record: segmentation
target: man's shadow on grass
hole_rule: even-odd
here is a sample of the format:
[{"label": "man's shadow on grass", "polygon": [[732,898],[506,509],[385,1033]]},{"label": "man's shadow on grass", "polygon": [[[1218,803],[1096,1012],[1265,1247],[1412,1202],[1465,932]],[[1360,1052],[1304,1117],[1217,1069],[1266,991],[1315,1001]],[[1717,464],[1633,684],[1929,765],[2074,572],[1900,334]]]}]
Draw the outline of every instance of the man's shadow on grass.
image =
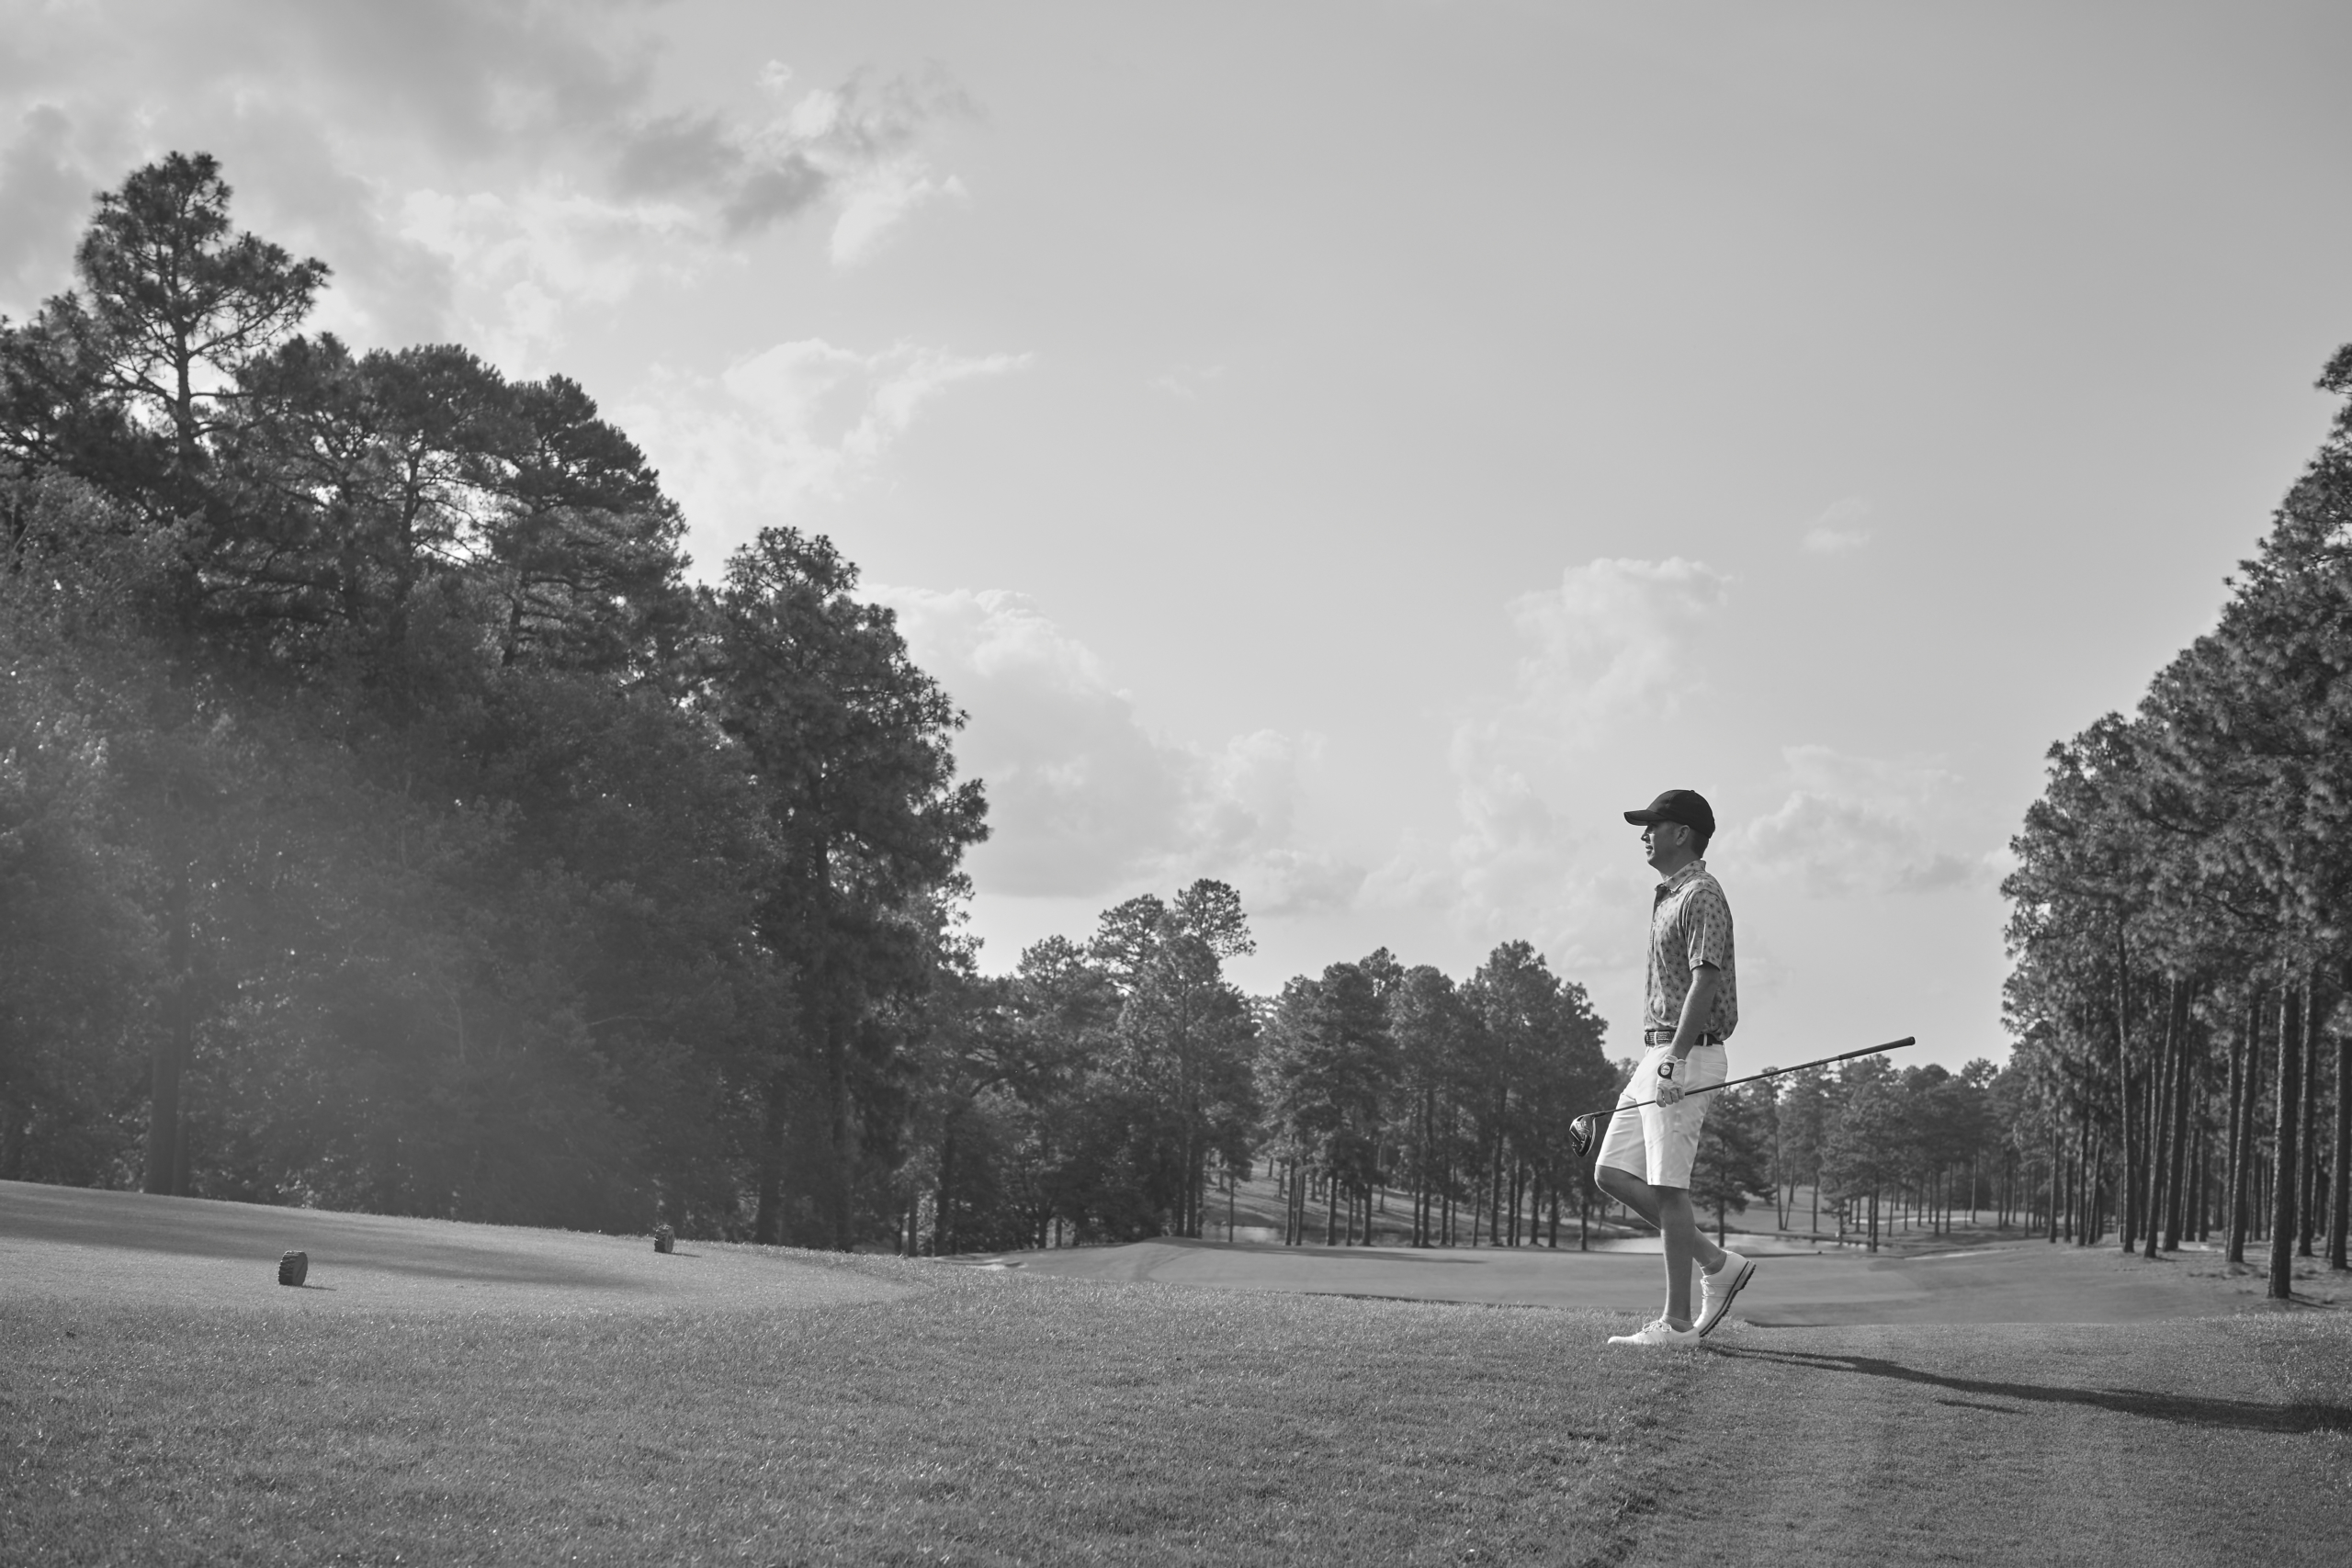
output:
[{"label": "man's shadow on grass", "polygon": [[[1814,1371],[1834,1371],[1922,1384],[1956,1393],[2042,1404],[2076,1404],[2197,1427],[2296,1435],[2324,1432],[2352,1432],[2352,1407],[2302,1401],[2281,1405],[2134,1390],[2071,1388],[1952,1377],[1913,1369],[1881,1358],[1722,1346],[1713,1347],[1720,1356],[1777,1363]],[[2019,1415],[2018,1408],[1945,1399],[1936,1403]]]}]

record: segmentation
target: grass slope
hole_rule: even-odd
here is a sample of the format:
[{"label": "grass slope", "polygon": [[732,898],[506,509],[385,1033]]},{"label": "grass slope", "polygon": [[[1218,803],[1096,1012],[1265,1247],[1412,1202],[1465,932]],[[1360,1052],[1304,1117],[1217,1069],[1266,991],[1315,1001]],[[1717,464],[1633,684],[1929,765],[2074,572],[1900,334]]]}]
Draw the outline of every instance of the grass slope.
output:
[{"label": "grass slope", "polygon": [[[1730,1323],[1780,1328],[1870,1324],[2130,1323],[2191,1319],[2263,1308],[2260,1277],[2194,1253],[2151,1262],[2108,1248],[2086,1249],[2013,1240],[1944,1251],[1756,1253],[1757,1272],[1732,1312]],[[1636,1322],[1657,1314],[1664,1297],[1658,1253],[1581,1253],[1531,1249],[1289,1248],[1163,1238],[1118,1247],[1058,1249],[1004,1255],[997,1261],[1032,1274],[1102,1280],[1536,1306],[1611,1313]],[[2340,1277],[2299,1282],[2298,1302],[2310,1305],[2330,1304],[2344,1287]]]},{"label": "grass slope", "polygon": [[[0,1558],[14,1564],[140,1562],[1367,1563],[2337,1562],[2352,1530],[2352,1319],[2320,1310],[2132,1325],[1741,1326],[1697,1353],[1608,1350],[1608,1315],[1058,1279],[1010,1270],[702,1246],[661,1260],[640,1241],[0,1187]],[[283,1224],[317,1239],[320,1292],[267,1284]],[[1919,1260],[1926,1299],[1970,1301],[1976,1265]]]},{"label": "grass slope", "polygon": [[1608,1366],[1594,1351],[1597,1323],[1566,1314],[1027,1280],[936,1265],[858,1260],[836,1267],[912,1289],[893,1303],[789,1311],[356,1315],[198,1306],[130,1309],[54,1298],[0,1300],[0,1528],[12,1562],[1317,1563],[1609,1561],[1627,1545],[1626,1522],[1657,1488],[1650,1428],[1671,1368]]},{"label": "grass slope", "polygon": [[[1659,1482],[1650,1433],[1671,1368],[1611,1363],[1599,1315],[1098,1284],[919,1262],[701,1245],[659,1258],[644,1241],[0,1185],[0,1560],[16,1564],[133,1562],[1315,1563],[1611,1561]],[[277,1287],[276,1252],[307,1240],[318,1291]]]},{"label": "grass slope", "polygon": [[[0,1182],[0,1293],[67,1296],[120,1303],[261,1305],[311,1314],[649,1311],[670,1307],[772,1310],[886,1298],[901,1287],[758,1249],[695,1242],[665,1258],[638,1238]],[[308,1282],[299,1292],[276,1286],[277,1258],[289,1248],[306,1250],[311,1260]]]}]

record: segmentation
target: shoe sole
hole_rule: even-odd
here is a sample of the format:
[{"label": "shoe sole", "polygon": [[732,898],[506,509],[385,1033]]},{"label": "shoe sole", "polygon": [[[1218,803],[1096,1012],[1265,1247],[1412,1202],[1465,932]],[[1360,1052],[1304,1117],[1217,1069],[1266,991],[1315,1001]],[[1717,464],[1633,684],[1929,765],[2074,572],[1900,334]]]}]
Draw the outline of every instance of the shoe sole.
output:
[{"label": "shoe sole", "polygon": [[1706,1323],[1698,1326],[1696,1332],[1702,1338],[1711,1333],[1727,1315],[1736,1296],[1752,1276],[1756,1267],[1753,1259],[1744,1260],[1742,1269],[1724,1292],[1721,1309]]}]

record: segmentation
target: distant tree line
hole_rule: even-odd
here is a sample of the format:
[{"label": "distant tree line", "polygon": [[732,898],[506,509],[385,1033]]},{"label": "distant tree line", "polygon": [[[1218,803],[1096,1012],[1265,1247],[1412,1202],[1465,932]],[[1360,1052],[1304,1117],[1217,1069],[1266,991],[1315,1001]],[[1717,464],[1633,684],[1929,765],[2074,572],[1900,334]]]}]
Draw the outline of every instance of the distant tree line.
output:
[{"label": "distant tree line", "polygon": [[[2270,1295],[2290,1296],[2295,1261],[2324,1245],[2330,1267],[2346,1267],[2347,1152],[2352,1150],[2352,1031],[2344,1002],[2352,990],[2352,412],[2341,408],[2317,456],[2288,493],[2254,559],[2244,562],[2216,626],[2157,673],[2133,716],[2110,714],[2050,751],[2047,785],[2014,842],[2007,1014],[2017,1039],[2015,1113],[2020,1147],[2060,1194],[2048,1224],[2085,1244],[2113,1232],[2123,1249],[2154,1257],[2188,1240],[2219,1240],[2234,1264],[2262,1242]],[[2320,388],[2352,394],[2352,347],[2327,365]]]},{"label": "distant tree line", "polygon": [[[1836,1071],[1815,1068],[1740,1090],[1720,1134],[1734,1155],[1761,1164],[1779,1226],[1877,1247],[1889,1229],[1920,1226],[1936,1235],[1950,1235],[1956,1216],[1965,1224],[2013,1225],[2030,1211],[2035,1196],[2024,1190],[2009,1142],[2007,1076],[1987,1060],[1973,1061],[1957,1075],[1936,1064],[1898,1067],[1886,1056],[1850,1061]],[[1711,1178],[1702,1165],[1699,1198],[1707,1207]],[[1714,1203],[1719,1224],[1736,1198]],[[1806,1203],[1804,1219],[1797,1219],[1801,1191]]]},{"label": "distant tree line", "polygon": [[[1303,1242],[1318,1227],[1326,1243],[1371,1236],[1375,1188],[1396,1187],[1410,1207],[1409,1238],[1418,1245],[1517,1244],[1547,1227],[1555,1242],[1564,1202],[1582,1213],[1591,1197],[1566,1141],[1571,1118],[1612,1096],[1618,1081],[1601,1049],[1603,1027],[1581,986],[1557,978],[1527,942],[1508,942],[1460,986],[1431,966],[1403,967],[1385,951],[1291,981],[1267,1010],[1267,1046],[1259,1066],[1269,1112],[1269,1156],[1282,1169],[1289,1202],[1283,1239]],[[1312,1224],[1311,1189],[1323,1196],[1322,1225]]]}]

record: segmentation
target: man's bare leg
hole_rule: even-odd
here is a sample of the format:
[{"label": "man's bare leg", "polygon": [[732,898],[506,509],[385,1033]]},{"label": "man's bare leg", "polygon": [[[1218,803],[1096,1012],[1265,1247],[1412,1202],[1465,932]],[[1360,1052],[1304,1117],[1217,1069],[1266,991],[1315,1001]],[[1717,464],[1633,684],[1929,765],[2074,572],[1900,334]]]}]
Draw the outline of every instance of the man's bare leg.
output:
[{"label": "man's bare leg", "polygon": [[[1663,1187],[1652,1190],[1657,1201],[1667,1270],[1668,1301],[1665,1316],[1675,1328],[1690,1327],[1691,1266],[1694,1261],[1712,1270],[1724,1263],[1722,1250],[1707,1241],[1697,1226],[1695,1212],[1687,1190]],[[1714,1255],[1711,1263],[1701,1251]]]},{"label": "man's bare leg", "polygon": [[1654,1187],[1641,1178],[1613,1166],[1601,1166],[1595,1172],[1600,1185],[1662,1234],[1668,1284],[1667,1320],[1679,1329],[1690,1327],[1690,1268],[1694,1261],[1711,1273],[1724,1265],[1725,1254],[1701,1231],[1689,1192],[1686,1189]]}]

